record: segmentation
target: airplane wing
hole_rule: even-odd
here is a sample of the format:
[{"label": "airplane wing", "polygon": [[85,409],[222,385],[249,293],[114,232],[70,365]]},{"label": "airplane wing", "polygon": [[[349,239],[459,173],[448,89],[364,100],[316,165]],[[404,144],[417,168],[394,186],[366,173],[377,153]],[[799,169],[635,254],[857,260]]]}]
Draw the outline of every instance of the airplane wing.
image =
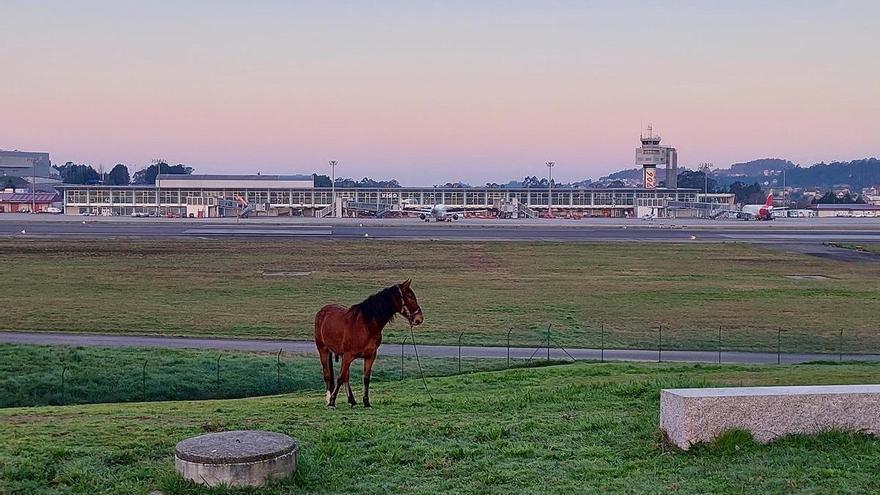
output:
[{"label": "airplane wing", "polygon": [[429,214],[432,213],[433,209],[432,207],[415,207],[404,204],[403,206],[403,210],[409,212],[413,212]]}]

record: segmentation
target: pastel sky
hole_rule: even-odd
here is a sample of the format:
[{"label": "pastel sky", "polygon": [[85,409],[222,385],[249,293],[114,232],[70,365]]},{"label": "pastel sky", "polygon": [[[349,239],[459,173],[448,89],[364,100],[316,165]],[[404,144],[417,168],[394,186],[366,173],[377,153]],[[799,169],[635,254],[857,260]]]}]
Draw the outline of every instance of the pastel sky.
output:
[{"label": "pastel sky", "polygon": [[683,166],[710,160],[718,166],[761,157],[783,157],[803,164],[877,156],[880,139],[880,7],[879,1],[522,1],[243,2],[209,1],[60,1],[0,0],[0,148],[50,152],[53,162],[73,161],[108,167],[120,161],[137,168],[155,158],[191,165],[202,173],[328,173],[327,160],[338,159],[337,176],[397,178],[407,185],[430,185],[459,179],[475,184],[546,173],[545,160],[555,160],[554,177],[565,180],[595,177],[632,165],[640,128],[651,122],[666,143],[676,146]]}]

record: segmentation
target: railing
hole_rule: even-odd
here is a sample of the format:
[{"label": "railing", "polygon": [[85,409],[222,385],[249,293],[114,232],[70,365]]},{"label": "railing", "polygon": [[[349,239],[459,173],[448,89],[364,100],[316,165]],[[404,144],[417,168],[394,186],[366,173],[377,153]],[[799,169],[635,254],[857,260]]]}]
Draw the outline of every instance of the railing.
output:
[{"label": "railing", "polygon": [[[695,330],[658,325],[640,330],[625,330],[602,324],[574,336],[570,330],[560,331],[548,326],[500,331],[490,336],[459,333],[448,340],[446,345],[419,343],[420,364],[411,337],[390,337],[382,347],[374,372],[378,381],[414,377],[422,365],[426,374],[436,376],[535,365],[539,363],[630,361],[680,362],[752,365],[780,365],[815,362],[827,365],[857,361],[880,361],[880,352],[857,335],[849,336],[841,329],[807,333],[777,329],[724,328]],[[47,348],[26,345],[7,348],[5,358],[31,362],[25,372],[11,366],[0,373],[0,407],[35,406],[53,404],[231,398],[320,389],[323,382],[317,367],[317,356],[295,348],[295,341],[271,354],[226,350],[222,351],[172,350],[160,354],[146,348],[120,350],[98,347]],[[20,373],[29,374],[34,379],[18,380]]]},{"label": "railing", "polygon": [[539,216],[537,211],[529,207],[523,203],[518,203],[519,207],[519,211],[518,212],[519,216],[527,218],[538,218]]},{"label": "railing", "polygon": [[315,211],[315,218],[324,218],[329,216],[333,216],[334,210],[335,209],[333,203],[321,209]]}]

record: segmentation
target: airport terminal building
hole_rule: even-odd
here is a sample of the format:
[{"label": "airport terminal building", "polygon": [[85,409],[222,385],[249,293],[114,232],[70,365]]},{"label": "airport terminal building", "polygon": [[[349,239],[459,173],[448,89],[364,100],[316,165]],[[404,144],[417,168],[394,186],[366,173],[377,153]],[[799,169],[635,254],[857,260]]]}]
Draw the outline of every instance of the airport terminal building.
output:
[{"label": "airport terminal building", "polygon": [[429,207],[438,204],[475,211],[495,211],[513,204],[536,213],[545,213],[550,206],[557,215],[612,217],[640,216],[636,211],[648,209],[663,217],[664,209],[669,202],[694,203],[703,195],[697,189],[631,188],[553,188],[551,201],[547,189],[494,187],[447,188],[437,187],[349,188],[314,187],[312,175],[162,175],[158,177],[155,185],[104,186],[64,185],[59,187],[63,194],[64,213],[74,215],[84,214],[113,216],[138,214],[167,216],[206,217],[234,216],[234,211],[241,199],[255,206],[258,214],[270,216],[325,216],[332,207],[334,192],[338,202],[346,204],[347,214],[391,212],[400,212],[408,208]]}]

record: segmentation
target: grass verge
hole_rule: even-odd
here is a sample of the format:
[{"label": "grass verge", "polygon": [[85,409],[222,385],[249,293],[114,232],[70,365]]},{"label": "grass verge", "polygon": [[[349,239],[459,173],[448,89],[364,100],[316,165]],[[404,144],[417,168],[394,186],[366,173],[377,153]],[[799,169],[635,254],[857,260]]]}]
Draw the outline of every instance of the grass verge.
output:
[{"label": "grass verge", "polygon": [[[306,390],[322,390],[324,386],[318,355],[217,351],[178,349],[117,348],[8,345],[0,344],[0,407],[56,405],[111,402],[194,400],[250,397]],[[442,358],[422,358],[421,365],[427,377],[505,368],[507,361],[498,359],[463,359],[460,369],[458,359]],[[418,375],[418,367],[415,358],[388,355],[378,357],[373,369],[373,380],[388,381]],[[361,361],[352,365],[352,383],[362,383]],[[545,365],[543,361],[534,361],[534,365]],[[339,373],[339,363],[334,363],[335,369]]]},{"label": "grass verge", "polygon": [[671,386],[878,383],[880,367],[874,364],[812,365],[765,367],[703,365],[578,363],[570,365],[481,373],[428,379],[435,401],[429,401],[417,380],[377,382],[374,389],[374,409],[324,410],[321,392],[307,392],[266,398],[190,402],[94,405],[4,409],[0,416],[0,491],[12,494],[74,493],[121,493],[144,494],[156,489],[165,494],[256,493],[243,490],[203,490],[183,482],[173,473],[172,446],[181,439],[208,431],[251,428],[284,432],[297,438],[301,445],[300,467],[295,477],[258,491],[263,494],[302,493],[777,493],[877,493],[880,489],[880,441],[868,437],[839,433],[786,438],[768,445],[756,445],[734,434],[715,446],[703,446],[686,453],[664,447],[657,429],[659,390]]}]

